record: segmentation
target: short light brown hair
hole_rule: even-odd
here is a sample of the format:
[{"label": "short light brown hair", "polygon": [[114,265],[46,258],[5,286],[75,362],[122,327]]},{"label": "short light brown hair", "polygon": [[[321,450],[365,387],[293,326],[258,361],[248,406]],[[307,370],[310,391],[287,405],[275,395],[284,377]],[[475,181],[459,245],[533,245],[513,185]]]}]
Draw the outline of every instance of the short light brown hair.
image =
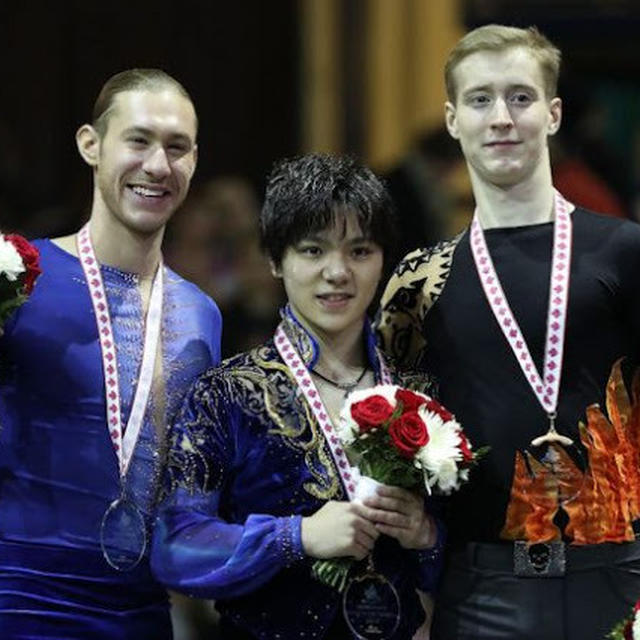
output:
[{"label": "short light brown hair", "polygon": [[192,99],[182,84],[161,69],[149,68],[134,68],[117,73],[109,78],[103,86],[95,102],[92,115],[92,125],[102,138],[106,133],[110,116],[113,109],[116,96],[122,92],[139,90],[158,91],[167,88],[172,89],[193,103]]},{"label": "short light brown hair", "polygon": [[480,26],[466,34],[457,44],[451,52],[446,62],[444,72],[445,82],[448,99],[455,103],[457,97],[454,76],[454,71],[461,61],[470,55],[482,51],[501,52],[514,47],[522,47],[527,49],[539,62],[543,77],[546,97],[550,99],[556,97],[561,58],[561,51],[533,26],[526,29],[494,24]]}]

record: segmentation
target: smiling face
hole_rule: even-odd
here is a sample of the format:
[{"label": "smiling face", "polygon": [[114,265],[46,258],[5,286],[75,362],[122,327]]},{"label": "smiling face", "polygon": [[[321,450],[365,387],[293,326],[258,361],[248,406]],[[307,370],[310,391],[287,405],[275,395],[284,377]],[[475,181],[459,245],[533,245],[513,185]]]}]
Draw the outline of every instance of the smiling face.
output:
[{"label": "smiling face", "polygon": [[274,276],[282,278],[289,302],[298,319],[319,338],[334,340],[343,335],[361,332],[368,307],[372,301],[382,274],[383,251],[377,244],[363,236],[354,212],[336,216],[334,224],[329,228],[305,237],[293,245],[286,248],[279,268],[272,265]]},{"label": "smiling face", "polygon": [[464,58],[453,71],[456,90],[456,103],[447,102],[445,106],[446,123],[450,134],[459,141],[473,180],[504,186],[519,184],[538,174],[550,171],[547,137],[558,130],[561,118],[561,100],[545,96],[545,85],[539,61],[524,47],[513,47],[502,51],[479,51]]},{"label": "smiling face", "polygon": [[143,90],[123,91],[115,96],[106,131],[102,138],[91,125],[85,125],[78,130],[77,141],[81,155],[94,169],[95,184],[92,217],[96,216],[109,226],[117,225],[142,236],[151,236],[162,232],[166,223],[186,196],[196,163],[196,117],[192,102],[172,88],[162,88],[158,90]]}]

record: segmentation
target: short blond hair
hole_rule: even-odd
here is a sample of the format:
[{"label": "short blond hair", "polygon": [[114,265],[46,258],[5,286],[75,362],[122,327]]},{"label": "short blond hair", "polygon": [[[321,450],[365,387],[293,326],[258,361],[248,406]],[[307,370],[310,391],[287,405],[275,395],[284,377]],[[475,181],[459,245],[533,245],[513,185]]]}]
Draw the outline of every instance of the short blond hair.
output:
[{"label": "short blond hair", "polygon": [[444,72],[445,82],[448,99],[455,104],[456,98],[456,88],[454,78],[454,71],[461,61],[470,55],[482,51],[500,52],[515,47],[522,47],[527,49],[539,62],[543,77],[546,97],[550,99],[556,96],[561,59],[561,52],[534,26],[526,28],[520,28],[494,24],[480,26],[466,34],[457,44],[451,52],[446,62]]}]

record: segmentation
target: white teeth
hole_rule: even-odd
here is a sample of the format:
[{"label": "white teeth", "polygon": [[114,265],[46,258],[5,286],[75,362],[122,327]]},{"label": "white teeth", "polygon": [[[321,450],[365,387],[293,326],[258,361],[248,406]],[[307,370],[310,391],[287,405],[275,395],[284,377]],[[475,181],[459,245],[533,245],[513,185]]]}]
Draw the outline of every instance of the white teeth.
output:
[{"label": "white teeth", "polygon": [[136,186],[138,185],[132,187],[132,189],[136,194],[147,197],[160,197],[165,194],[165,190],[161,189],[160,190],[147,188],[148,187]]}]

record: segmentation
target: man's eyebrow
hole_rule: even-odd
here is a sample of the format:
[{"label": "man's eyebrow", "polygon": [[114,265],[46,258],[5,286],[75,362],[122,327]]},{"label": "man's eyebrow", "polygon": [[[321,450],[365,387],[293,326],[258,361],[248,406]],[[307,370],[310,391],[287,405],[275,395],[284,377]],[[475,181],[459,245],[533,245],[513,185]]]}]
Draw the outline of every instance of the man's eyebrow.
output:
[{"label": "man's eyebrow", "polygon": [[124,131],[123,129],[123,134],[139,133],[142,134],[147,135],[151,135],[151,130],[144,127],[138,126],[127,127]]},{"label": "man's eyebrow", "polygon": [[507,87],[511,90],[524,90],[537,93],[538,89],[534,86],[529,84],[523,83],[515,83]]},{"label": "man's eyebrow", "polygon": [[[140,134],[151,137],[156,133],[152,130],[143,126],[133,126],[126,129],[122,132],[123,135]],[[191,138],[188,134],[179,132],[170,132],[167,137],[173,141],[177,140],[182,141],[189,144],[195,144]]]},{"label": "man's eyebrow", "polygon": [[[324,243],[331,242],[319,232],[320,233],[315,233],[309,234],[300,239],[299,242],[309,241],[311,242]],[[367,242],[373,242],[372,238],[363,234],[353,238],[349,239],[348,243],[351,245],[359,244]]]},{"label": "man's eyebrow", "polygon": [[491,90],[491,86],[487,84],[483,85],[476,85],[469,88],[462,92],[462,95],[465,96],[476,92],[485,91],[489,91]]},{"label": "man's eyebrow", "polygon": [[[492,85],[488,84],[480,85],[473,86],[469,88],[462,92],[463,96],[478,92],[490,92],[493,90]],[[507,90],[511,91],[516,90],[524,90],[537,93],[536,87],[530,84],[524,83],[515,83],[507,85]]]}]

